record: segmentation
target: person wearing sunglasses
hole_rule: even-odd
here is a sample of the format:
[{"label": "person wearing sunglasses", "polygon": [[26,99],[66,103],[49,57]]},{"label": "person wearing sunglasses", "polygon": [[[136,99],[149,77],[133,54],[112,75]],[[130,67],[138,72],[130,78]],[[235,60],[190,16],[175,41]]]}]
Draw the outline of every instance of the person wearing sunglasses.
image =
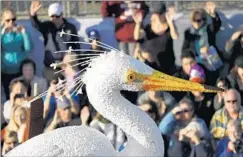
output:
[{"label": "person wearing sunglasses", "polygon": [[[215,79],[212,80],[214,80],[213,84],[215,84],[215,82],[219,75],[219,70],[218,66],[216,70],[212,70],[212,65],[207,65],[207,60],[206,62],[205,57],[209,50],[213,49],[216,50],[218,55],[221,60],[221,62],[223,58],[220,51],[219,50],[216,45],[216,35],[217,33],[220,29],[221,25],[221,21],[219,16],[217,12],[216,11],[216,4],[213,2],[206,2],[205,7],[205,9],[196,9],[191,12],[190,16],[191,26],[187,29],[185,31],[184,36],[184,40],[182,48],[182,53],[183,53],[188,50],[192,50],[194,53],[196,57],[197,62],[198,62],[207,66],[207,69],[211,71],[215,71],[217,72],[212,73],[211,77]],[[207,19],[210,16],[212,23],[208,24]]]},{"label": "person wearing sunglasses", "polygon": [[[223,97],[225,93],[225,91],[218,93],[214,96],[214,100],[213,103],[215,111],[216,111],[220,109],[224,106],[224,102]],[[229,89],[231,87],[230,84],[230,83],[227,77],[219,77],[216,82],[216,86],[225,90]]]},{"label": "person wearing sunglasses", "polygon": [[[53,63],[58,63],[62,61],[64,53],[54,53],[57,51],[63,51],[68,50],[71,45],[72,50],[73,49],[80,49],[80,45],[75,43],[69,44],[64,43],[64,42],[79,41],[79,37],[75,36],[65,35],[59,36],[62,31],[62,30],[67,33],[76,34],[77,34],[77,30],[74,24],[71,23],[67,21],[67,19],[63,17],[63,6],[59,3],[53,3],[49,6],[48,11],[49,20],[45,21],[41,21],[38,19],[37,12],[41,9],[42,5],[40,2],[34,1],[31,3],[30,10],[30,17],[31,23],[33,27],[40,31],[44,38],[44,45],[45,49],[44,60],[44,67],[43,72],[42,70],[44,76],[50,84],[50,82],[54,75],[55,70],[52,70],[54,69],[49,66]],[[56,69],[57,72],[59,70],[57,69]]]},{"label": "person wearing sunglasses", "polygon": [[241,97],[239,93],[236,89],[230,89],[226,91],[225,90],[224,99],[224,107],[216,112],[213,117],[211,121],[210,128],[211,133],[213,137],[217,140],[219,140],[223,138],[228,136],[227,125],[230,120],[238,120],[242,123],[241,124],[243,128],[243,109],[241,105]]},{"label": "person wearing sunglasses", "polygon": [[1,72],[2,82],[7,101],[9,98],[9,87],[11,80],[21,75],[19,70],[21,62],[28,57],[27,54],[31,49],[31,45],[30,38],[26,30],[23,26],[17,24],[16,21],[16,15],[14,11],[10,9],[5,9],[2,14],[1,29],[1,46],[2,50],[1,55]]},{"label": "person wearing sunglasses", "polygon": [[167,152],[169,157],[176,156],[184,157],[193,156],[202,156],[209,157],[212,152],[212,147],[209,142],[211,138],[209,131],[204,121],[196,116],[194,112],[194,105],[191,100],[187,98],[183,98],[178,104],[178,106],[174,107],[161,121],[159,125],[160,130],[163,136],[169,141],[168,148]]}]

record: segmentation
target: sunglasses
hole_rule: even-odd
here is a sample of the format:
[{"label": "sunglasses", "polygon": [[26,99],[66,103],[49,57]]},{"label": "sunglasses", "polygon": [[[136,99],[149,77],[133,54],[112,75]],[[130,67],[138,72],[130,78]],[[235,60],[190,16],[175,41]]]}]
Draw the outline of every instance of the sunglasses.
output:
[{"label": "sunglasses", "polygon": [[195,19],[194,22],[201,23],[203,20],[204,19]]},{"label": "sunglasses", "polygon": [[228,100],[225,102],[229,103],[233,103],[233,104],[237,102],[237,100]]},{"label": "sunglasses", "polygon": [[7,22],[14,21],[12,22],[16,21],[16,18],[11,18],[13,19],[7,19],[6,22]]},{"label": "sunglasses", "polygon": [[180,111],[175,114],[177,115],[185,113],[192,111],[192,109],[187,109]]},{"label": "sunglasses", "polygon": [[60,18],[62,16],[60,15],[53,15],[50,17],[55,18]]},{"label": "sunglasses", "polygon": [[6,142],[6,141],[4,142],[8,145],[12,145],[11,144],[17,145],[19,143],[16,141],[10,142]]}]

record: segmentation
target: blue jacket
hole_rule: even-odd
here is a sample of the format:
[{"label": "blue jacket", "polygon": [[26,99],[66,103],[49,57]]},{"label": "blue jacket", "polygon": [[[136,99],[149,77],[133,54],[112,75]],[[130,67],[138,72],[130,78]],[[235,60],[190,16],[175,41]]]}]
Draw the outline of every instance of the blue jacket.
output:
[{"label": "blue jacket", "polygon": [[2,68],[2,72],[9,74],[15,74],[19,72],[20,64],[23,60],[27,58],[27,52],[31,50],[31,43],[29,37],[30,36],[26,33],[12,32],[8,32],[1,35],[1,45],[2,51],[1,56]]},{"label": "blue jacket", "polygon": [[[172,113],[173,112],[169,112],[161,121],[159,125],[159,128],[162,134],[168,136],[174,135],[173,134],[175,130],[179,125],[179,121],[177,121]],[[204,121],[205,120],[199,119],[201,118],[196,118],[196,121],[201,125],[202,125],[207,134],[207,137],[204,138],[209,139],[211,138],[210,132],[209,132],[207,127]]]},{"label": "blue jacket", "polygon": [[180,141],[178,141],[174,134],[174,131],[181,126],[178,125],[180,125],[179,121],[175,119],[174,114],[173,116],[172,112],[169,112],[162,120],[159,125],[159,128],[162,134],[166,136],[168,139],[168,156],[171,157],[177,156],[180,157],[209,157],[213,156],[214,153],[212,147],[209,142],[211,138],[211,136],[205,123],[202,119],[198,118],[195,119],[197,123],[198,123],[203,126],[202,127],[206,134],[204,138],[199,145],[187,145],[188,149],[186,149],[186,144]]},{"label": "blue jacket", "polygon": [[231,151],[229,151],[227,150],[229,141],[230,141],[228,137],[226,137],[222,139],[218,142],[217,146],[216,157],[243,157],[243,153],[241,154],[236,154]]}]

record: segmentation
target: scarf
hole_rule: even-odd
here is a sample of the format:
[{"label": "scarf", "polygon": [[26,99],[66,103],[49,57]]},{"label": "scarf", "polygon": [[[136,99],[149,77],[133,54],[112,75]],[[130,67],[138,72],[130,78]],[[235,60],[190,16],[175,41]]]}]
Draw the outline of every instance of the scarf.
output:
[{"label": "scarf", "polygon": [[208,46],[209,48],[208,38],[207,29],[207,25],[202,26],[200,29],[197,30],[193,27],[191,26],[190,30],[191,34],[193,34],[199,36],[199,38],[195,40],[195,43],[196,53],[198,57],[197,60],[199,63],[203,63],[202,60],[200,49],[203,47]]}]

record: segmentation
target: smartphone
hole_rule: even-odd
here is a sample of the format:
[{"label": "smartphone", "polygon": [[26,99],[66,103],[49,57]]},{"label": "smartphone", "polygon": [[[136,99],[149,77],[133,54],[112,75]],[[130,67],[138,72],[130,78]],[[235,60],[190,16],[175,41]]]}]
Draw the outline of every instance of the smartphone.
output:
[{"label": "smartphone", "polygon": [[20,98],[24,98],[25,96],[25,94],[16,94],[15,97],[15,99]]}]

